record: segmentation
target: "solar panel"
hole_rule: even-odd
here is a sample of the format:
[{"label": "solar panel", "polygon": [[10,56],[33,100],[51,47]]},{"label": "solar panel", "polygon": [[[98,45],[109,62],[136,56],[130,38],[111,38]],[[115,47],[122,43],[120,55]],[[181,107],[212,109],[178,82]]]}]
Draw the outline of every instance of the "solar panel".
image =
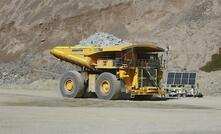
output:
[{"label": "solar panel", "polygon": [[192,73],[191,71],[191,73],[187,72],[183,73],[177,72],[169,72],[167,78],[167,84],[174,85],[182,85],[180,84],[185,85],[195,85],[196,81],[196,73]]}]

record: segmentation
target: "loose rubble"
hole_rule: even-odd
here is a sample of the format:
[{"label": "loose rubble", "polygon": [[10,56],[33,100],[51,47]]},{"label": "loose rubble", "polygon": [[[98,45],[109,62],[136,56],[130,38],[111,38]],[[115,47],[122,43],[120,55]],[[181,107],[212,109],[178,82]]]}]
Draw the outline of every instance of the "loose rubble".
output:
[{"label": "loose rubble", "polygon": [[108,33],[104,33],[102,32],[100,33],[96,33],[93,35],[92,35],[89,37],[80,41],[79,44],[79,45],[84,46],[99,46],[103,47],[111,45],[118,45],[123,43],[127,43],[128,42],[124,40],[116,37],[113,35]]},{"label": "loose rubble", "polygon": [[[44,64],[37,68],[33,68],[32,65],[34,63],[30,62],[35,59],[39,59],[42,58],[40,54],[34,54],[36,55],[28,54],[26,55],[19,60],[15,62],[5,63],[0,63],[0,85],[4,84],[17,83],[23,84],[30,83],[39,79],[51,79],[58,78],[58,76],[69,70],[76,70],[79,68],[78,67],[68,63],[62,62],[62,63],[55,61],[54,61],[50,58],[52,57],[49,52],[43,55],[44,59],[48,61],[48,62]],[[123,43],[127,43],[125,40],[118,38],[111,34],[105,33],[101,32],[103,33],[96,33],[85,39],[79,42],[79,45],[86,46],[101,46],[103,47],[111,45],[117,45]]]}]

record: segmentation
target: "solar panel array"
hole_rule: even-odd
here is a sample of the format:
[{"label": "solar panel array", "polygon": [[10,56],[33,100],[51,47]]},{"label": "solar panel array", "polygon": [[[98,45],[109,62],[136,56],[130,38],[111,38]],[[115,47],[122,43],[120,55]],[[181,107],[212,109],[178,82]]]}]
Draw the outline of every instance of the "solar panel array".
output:
[{"label": "solar panel array", "polygon": [[169,72],[167,78],[167,84],[170,85],[195,85],[196,81],[196,73],[191,73],[193,72],[189,73],[185,72],[186,73]]}]

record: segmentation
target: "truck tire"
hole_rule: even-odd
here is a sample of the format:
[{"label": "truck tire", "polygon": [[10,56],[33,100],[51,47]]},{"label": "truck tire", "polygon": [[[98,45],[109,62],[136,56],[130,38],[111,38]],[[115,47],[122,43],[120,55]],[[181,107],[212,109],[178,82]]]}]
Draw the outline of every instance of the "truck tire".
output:
[{"label": "truck tire", "polygon": [[75,71],[70,71],[66,73],[62,76],[62,77],[60,81],[60,88],[61,94],[65,97],[69,97],[78,98],[83,97],[84,91],[85,90],[84,85],[84,80],[82,76],[79,72]]},{"label": "truck tire", "polygon": [[105,72],[101,74],[100,74],[97,79],[96,81],[96,85],[95,92],[98,98],[102,99],[111,100],[115,99],[119,99],[119,98],[121,94],[121,85],[120,80],[117,79],[116,76],[110,73],[106,72]]}]

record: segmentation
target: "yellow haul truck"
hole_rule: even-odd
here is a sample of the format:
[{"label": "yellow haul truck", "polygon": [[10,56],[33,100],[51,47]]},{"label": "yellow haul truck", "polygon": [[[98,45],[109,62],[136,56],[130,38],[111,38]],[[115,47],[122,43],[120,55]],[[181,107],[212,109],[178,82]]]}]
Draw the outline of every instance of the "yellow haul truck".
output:
[{"label": "yellow haul truck", "polygon": [[162,90],[159,86],[161,80],[163,75],[162,63],[158,55],[159,52],[163,52],[165,50],[153,44],[133,44],[129,43],[127,44],[123,44],[104,47],[90,46],[60,46],[56,47],[51,50],[51,54],[53,55],[62,61],[70,62],[70,63],[78,65],[81,67],[81,71],[70,71],[64,74],[60,81],[60,91],[64,97],[71,97],[78,98],[83,97],[85,93],[95,92],[98,98],[103,99],[111,100],[112,99],[119,99],[122,93],[128,94],[132,97],[142,95],[146,95],[151,96],[156,94],[160,95],[164,94],[164,90]]}]

